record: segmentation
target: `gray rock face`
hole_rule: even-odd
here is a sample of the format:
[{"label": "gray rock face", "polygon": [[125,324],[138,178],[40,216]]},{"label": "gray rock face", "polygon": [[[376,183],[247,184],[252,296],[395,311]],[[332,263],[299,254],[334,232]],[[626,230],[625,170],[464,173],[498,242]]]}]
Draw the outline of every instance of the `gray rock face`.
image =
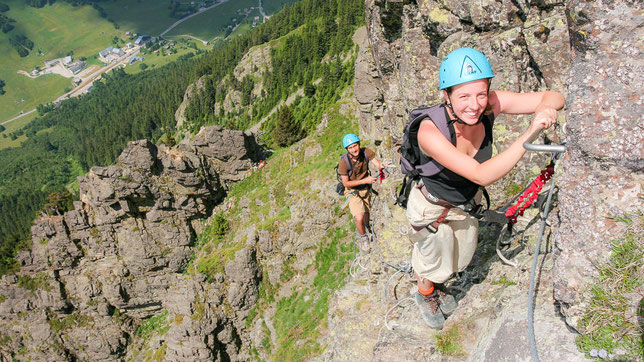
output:
[{"label": "gray rock face", "polygon": [[180,129],[183,124],[186,120],[185,111],[195,93],[200,91],[204,86],[204,77],[202,76],[197,82],[188,86],[184,95],[182,102],[175,113],[176,128]]},{"label": "gray rock face", "polygon": [[[112,360],[125,357],[131,345],[137,343],[135,331],[144,319],[168,310],[174,319],[165,343],[168,355],[176,359],[229,359],[239,353],[239,338],[230,317],[220,311],[226,291],[220,283],[210,283],[204,286],[182,275],[193,255],[192,247],[197,237],[192,222],[207,218],[215,205],[221,201],[229,184],[247,175],[260,150],[252,137],[238,131],[230,131],[215,127],[206,127],[192,141],[171,148],[146,141],[130,142],[119,157],[117,164],[105,167],[93,167],[87,175],[79,178],[80,200],[74,203],[74,209],[61,216],[43,216],[35,220],[32,230],[33,251],[20,253],[18,259],[22,267],[17,276],[5,276],[0,283],[0,340],[0,355],[9,360],[21,349],[22,357],[37,360]],[[233,290],[228,298],[235,307],[247,310],[257,297],[258,270],[253,253],[242,254],[234,265],[247,273],[238,275],[230,285]]]},{"label": "gray rock face", "polygon": [[261,158],[261,152],[252,134],[235,131],[226,130],[218,126],[202,128],[198,134],[194,136],[190,143],[198,153],[202,154],[207,157],[212,168],[218,173],[226,188],[229,183],[238,181],[249,175],[252,168],[253,161]]},{"label": "gray rock face", "polygon": [[229,284],[228,289],[228,301],[232,308],[238,311],[247,310],[254,305],[258,298],[259,292],[259,287],[260,271],[257,262],[256,254],[254,249],[242,249],[236,253],[235,258],[225,266],[226,278]]},{"label": "gray rock face", "polygon": [[641,2],[631,1],[593,2],[569,1],[568,6],[568,20],[573,48],[573,64],[571,69],[567,102],[569,121],[566,128],[567,133],[568,153],[561,164],[560,189],[559,193],[561,225],[555,235],[556,271],[554,294],[569,325],[576,328],[581,311],[588,307],[587,285],[597,277],[596,266],[607,259],[612,248],[611,242],[623,234],[626,226],[609,218],[643,212],[641,198],[644,181],[644,129],[641,124],[644,108],[641,86],[644,82],[644,13]]}]

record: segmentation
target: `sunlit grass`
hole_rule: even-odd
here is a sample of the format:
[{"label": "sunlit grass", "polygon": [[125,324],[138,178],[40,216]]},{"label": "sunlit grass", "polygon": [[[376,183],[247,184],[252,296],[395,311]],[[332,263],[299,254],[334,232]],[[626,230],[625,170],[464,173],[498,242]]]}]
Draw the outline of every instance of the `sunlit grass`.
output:
[{"label": "sunlit grass", "polygon": [[0,149],[11,147],[18,147],[27,137],[23,135],[14,140],[11,139],[9,135],[14,132],[20,129],[29,123],[38,116],[38,112],[33,112],[4,125],[6,131],[0,132]]},{"label": "sunlit grass", "polygon": [[211,41],[218,36],[224,37],[227,25],[234,25],[232,19],[237,19],[238,24],[247,17],[242,13],[240,15],[237,10],[258,6],[257,0],[236,0],[234,1],[228,1],[208,10],[196,15],[173,28],[167,35],[173,35],[190,34],[204,40]]},{"label": "sunlit grass", "polygon": [[641,338],[644,332],[641,323],[644,307],[644,233],[644,225],[641,213],[616,219],[629,225],[624,237],[614,241],[612,254],[607,262],[599,266],[599,280],[589,288],[592,296],[587,312],[580,320],[579,325],[582,335],[578,337],[577,343],[582,352],[588,353],[592,350],[598,351],[603,350],[609,354],[618,353],[617,360],[637,360],[644,356],[644,345]]}]

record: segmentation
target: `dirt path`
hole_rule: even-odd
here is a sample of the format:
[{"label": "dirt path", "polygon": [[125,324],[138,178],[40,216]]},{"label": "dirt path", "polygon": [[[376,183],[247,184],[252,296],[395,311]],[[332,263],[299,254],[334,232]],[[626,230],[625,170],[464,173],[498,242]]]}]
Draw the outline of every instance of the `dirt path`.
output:
[{"label": "dirt path", "polygon": [[264,19],[263,19],[264,21],[269,19],[270,17],[264,11],[262,4],[262,0],[258,0],[258,7],[260,12]]},{"label": "dirt path", "polygon": [[205,44],[207,41],[191,35],[187,34],[182,34],[178,35],[173,35],[174,38],[174,36],[181,37],[186,37],[194,39],[200,41]]}]

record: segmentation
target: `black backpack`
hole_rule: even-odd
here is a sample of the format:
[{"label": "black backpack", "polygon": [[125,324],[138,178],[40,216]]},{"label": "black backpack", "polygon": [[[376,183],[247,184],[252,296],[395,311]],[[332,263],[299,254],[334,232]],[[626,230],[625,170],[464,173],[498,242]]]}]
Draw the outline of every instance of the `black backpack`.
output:
[{"label": "black backpack", "polygon": [[402,143],[398,150],[400,154],[400,161],[401,171],[405,177],[397,198],[395,203],[405,209],[411,189],[412,181],[417,179],[421,176],[431,176],[440,172],[444,167],[429,157],[422,153],[419,147],[417,137],[419,127],[422,121],[428,118],[432,120],[436,126],[447,139],[455,145],[455,136],[451,132],[445,112],[445,104],[443,103],[435,106],[416,108],[410,112],[409,122],[404,129]]},{"label": "black backpack", "polygon": [[[336,163],[335,169],[336,173],[336,177],[339,182],[336,186],[335,192],[342,196],[344,195],[345,188],[341,180],[341,176],[338,172],[338,166]],[[354,164],[351,163],[348,152],[347,152],[341,156],[341,159],[345,161],[348,169],[347,174],[349,178],[352,174]],[[365,150],[365,148],[361,148],[361,152],[364,158],[366,163],[368,163],[369,159]]]}]

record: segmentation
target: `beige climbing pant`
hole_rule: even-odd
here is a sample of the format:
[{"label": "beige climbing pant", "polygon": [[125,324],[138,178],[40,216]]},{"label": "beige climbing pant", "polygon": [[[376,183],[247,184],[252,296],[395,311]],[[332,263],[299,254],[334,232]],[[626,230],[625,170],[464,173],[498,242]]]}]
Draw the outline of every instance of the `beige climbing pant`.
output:
[{"label": "beige climbing pant", "polygon": [[[478,232],[478,220],[459,208],[451,208],[446,217],[446,222],[440,224],[435,233],[417,232],[410,239],[415,240],[412,253],[412,265],[414,270],[419,276],[435,283],[444,283],[454,273],[464,270],[470,263],[476,249]],[[438,219],[445,207],[433,204],[426,200],[419,189],[414,185],[409,196],[407,207],[407,219],[414,226],[423,226],[429,224]],[[477,195],[479,202],[481,196]],[[419,238],[424,234],[428,235]]]},{"label": "beige climbing pant", "polygon": [[371,193],[368,187],[361,190],[349,189],[345,189],[344,195],[347,196],[355,191],[355,193],[349,201],[349,208],[351,213],[354,217],[357,215],[367,213],[370,211],[370,199]]}]

